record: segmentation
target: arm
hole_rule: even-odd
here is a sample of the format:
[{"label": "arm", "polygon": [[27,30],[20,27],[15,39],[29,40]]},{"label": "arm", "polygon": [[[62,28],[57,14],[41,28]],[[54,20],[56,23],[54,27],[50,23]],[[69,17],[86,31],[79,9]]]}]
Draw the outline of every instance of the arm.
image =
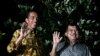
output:
[{"label": "arm", "polygon": [[12,38],[10,42],[7,47],[7,51],[10,53],[15,50],[17,50],[18,46],[21,44],[23,39],[29,32],[24,34],[24,35],[20,33],[23,33],[19,30],[16,30],[14,33]]},{"label": "arm", "polygon": [[50,56],[56,56],[56,50],[57,46],[55,45],[54,44],[50,53]]},{"label": "arm", "polygon": [[92,56],[88,47],[86,45],[86,55],[84,56]]},{"label": "arm", "polygon": [[19,35],[19,30],[16,30],[14,33],[12,38],[10,42],[7,47],[7,51],[10,53],[15,50],[16,50],[17,47],[15,46],[15,42],[17,39]]},{"label": "arm", "polygon": [[21,41],[22,41],[23,37],[24,36],[19,36],[19,38],[15,41],[15,45],[18,46],[19,46]]},{"label": "arm", "polygon": [[23,38],[27,36],[31,31],[32,30],[28,30],[25,32],[26,29],[24,28],[25,24],[22,24],[21,29],[20,30],[16,30],[14,33],[12,38],[8,46],[7,45],[7,50],[10,54],[14,49],[15,51],[22,42]]},{"label": "arm", "polygon": [[60,38],[60,33],[56,32],[54,32],[53,35],[53,45],[52,49],[50,53],[50,56],[56,56],[56,49],[58,45],[62,38],[61,36]]},{"label": "arm", "polygon": [[20,35],[16,41],[15,44],[17,46],[19,46],[24,37],[25,37],[32,31],[30,30],[24,31],[26,30],[24,26],[26,25],[24,24],[23,24],[20,31]]}]

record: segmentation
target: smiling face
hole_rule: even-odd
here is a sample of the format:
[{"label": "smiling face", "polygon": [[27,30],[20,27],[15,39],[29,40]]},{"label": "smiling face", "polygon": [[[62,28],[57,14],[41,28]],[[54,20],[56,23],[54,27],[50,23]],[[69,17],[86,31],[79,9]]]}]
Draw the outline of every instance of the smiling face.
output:
[{"label": "smiling face", "polygon": [[70,42],[71,41],[76,41],[78,39],[79,35],[79,33],[77,27],[74,25],[69,25],[65,33],[65,36],[67,36]]},{"label": "smiling face", "polygon": [[33,12],[29,12],[29,14],[27,18],[26,19],[27,25],[28,23],[28,28],[33,29],[36,27],[36,23],[38,18],[38,16],[36,12],[32,11]]}]

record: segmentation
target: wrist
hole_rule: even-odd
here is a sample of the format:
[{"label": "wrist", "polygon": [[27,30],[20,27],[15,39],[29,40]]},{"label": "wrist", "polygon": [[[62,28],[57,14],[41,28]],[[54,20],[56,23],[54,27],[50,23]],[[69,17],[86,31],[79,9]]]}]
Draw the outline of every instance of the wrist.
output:
[{"label": "wrist", "polygon": [[53,48],[56,48],[57,46],[57,44],[53,44]]},{"label": "wrist", "polygon": [[20,35],[19,38],[20,39],[24,38],[24,36],[22,35]]},{"label": "wrist", "polygon": [[16,40],[15,45],[18,46],[20,42],[23,38],[23,36],[18,36],[20,37]]}]

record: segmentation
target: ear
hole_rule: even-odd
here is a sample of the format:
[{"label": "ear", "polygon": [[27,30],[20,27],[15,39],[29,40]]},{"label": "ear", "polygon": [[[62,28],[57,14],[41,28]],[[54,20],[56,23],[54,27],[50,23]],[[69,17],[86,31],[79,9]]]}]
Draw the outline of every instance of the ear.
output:
[{"label": "ear", "polygon": [[28,18],[27,19],[26,17],[25,22],[28,23]]},{"label": "ear", "polygon": [[66,37],[68,35],[66,31],[64,34]]}]

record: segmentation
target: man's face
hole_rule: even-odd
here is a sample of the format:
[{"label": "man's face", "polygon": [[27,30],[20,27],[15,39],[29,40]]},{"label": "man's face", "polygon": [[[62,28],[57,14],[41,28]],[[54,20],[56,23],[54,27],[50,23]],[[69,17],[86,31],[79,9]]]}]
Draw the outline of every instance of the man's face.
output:
[{"label": "man's face", "polygon": [[70,41],[72,40],[76,40],[77,39],[79,35],[77,34],[79,34],[76,26],[70,26],[69,24],[68,28],[65,33],[65,37],[66,35]]},{"label": "man's face", "polygon": [[27,22],[29,27],[33,29],[34,28],[36,27],[36,23],[38,18],[38,16],[36,12],[30,12],[28,17],[26,21]]}]

